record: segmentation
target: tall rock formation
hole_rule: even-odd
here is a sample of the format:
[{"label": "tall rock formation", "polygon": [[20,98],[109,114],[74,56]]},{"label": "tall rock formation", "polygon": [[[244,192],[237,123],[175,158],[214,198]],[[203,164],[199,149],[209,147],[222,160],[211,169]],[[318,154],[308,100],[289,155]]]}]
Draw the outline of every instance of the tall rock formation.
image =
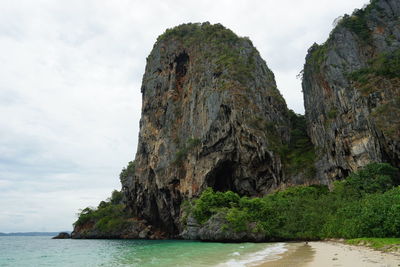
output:
[{"label": "tall rock formation", "polygon": [[136,216],[146,219],[149,223],[173,235],[179,233],[179,222],[180,206],[183,200],[198,196],[207,186],[219,191],[231,190],[240,194],[254,196],[263,195],[280,185],[283,181],[282,161],[278,151],[280,146],[289,142],[289,114],[284,100],[278,90],[272,73],[249,39],[236,36],[233,32],[218,24],[185,24],[168,30],[159,37],[148,58],[141,90],[143,99],[138,148],[135,160],[135,174],[125,178],[122,182],[128,206]]},{"label": "tall rock formation", "polygon": [[309,50],[306,60],[303,76],[303,84],[304,100],[309,133],[313,142],[317,148],[319,159],[317,163],[318,176],[329,181],[346,177],[348,173],[370,162],[388,162],[396,166],[400,166],[400,17],[400,0],[374,0],[367,6],[354,12],[351,16],[347,15],[341,18],[327,41],[321,45],[314,44]]},{"label": "tall rock formation", "polygon": [[138,149],[135,160],[121,173],[122,191],[124,195],[124,205],[119,192],[114,193],[110,201],[100,203],[97,209],[86,208],[82,211],[72,234],[72,238],[160,238],[181,236],[189,239],[245,241],[259,241],[265,238],[254,230],[238,233],[220,230],[225,218],[215,216],[202,226],[180,208],[183,202],[199,196],[204,189],[211,187],[216,191],[233,191],[243,196],[262,196],[278,188],[294,184],[330,183],[371,162],[388,162],[400,168],[400,0],[372,0],[371,4],[339,19],[328,40],[322,45],[314,44],[309,50],[303,72],[303,89],[306,114],[300,117],[288,109],[276,86],[274,76],[249,39],[239,37],[219,24],[185,24],[168,30],[159,37],[148,58],[141,90],[143,96]]}]

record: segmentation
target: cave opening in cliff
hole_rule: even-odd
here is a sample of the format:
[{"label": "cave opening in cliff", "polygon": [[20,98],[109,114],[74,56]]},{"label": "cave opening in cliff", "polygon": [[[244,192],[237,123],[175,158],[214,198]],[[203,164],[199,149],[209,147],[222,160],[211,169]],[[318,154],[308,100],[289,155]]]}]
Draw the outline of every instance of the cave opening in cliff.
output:
[{"label": "cave opening in cliff", "polygon": [[187,64],[189,60],[189,57],[187,53],[185,52],[184,52],[180,54],[175,58],[176,66],[176,76],[178,77],[182,77],[186,75],[187,69]]},{"label": "cave opening in cliff", "polygon": [[189,60],[189,56],[186,52],[182,52],[184,53],[181,53],[176,57],[174,61],[176,64],[175,71],[176,85],[178,90],[182,89],[184,78],[187,72],[187,65]]},{"label": "cave opening in cliff", "polygon": [[207,185],[213,188],[215,192],[216,191],[223,192],[229,191],[237,192],[236,187],[234,183],[234,178],[235,166],[233,162],[229,161],[225,161],[218,164],[217,165],[212,171],[208,173],[207,178]]}]

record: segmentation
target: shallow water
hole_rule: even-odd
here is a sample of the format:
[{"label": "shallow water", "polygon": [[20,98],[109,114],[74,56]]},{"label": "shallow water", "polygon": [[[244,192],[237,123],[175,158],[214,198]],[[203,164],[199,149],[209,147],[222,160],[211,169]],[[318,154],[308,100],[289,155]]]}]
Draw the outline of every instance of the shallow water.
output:
[{"label": "shallow water", "polygon": [[151,266],[189,266],[193,267],[204,266],[252,266],[267,258],[274,259],[281,253],[285,251],[285,244],[281,243],[242,243],[234,244],[168,240],[157,241],[147,240],[90,240],[52,239],[48,237],[13,237],[0,237],[0,266],[138,266],[142,267]]}]

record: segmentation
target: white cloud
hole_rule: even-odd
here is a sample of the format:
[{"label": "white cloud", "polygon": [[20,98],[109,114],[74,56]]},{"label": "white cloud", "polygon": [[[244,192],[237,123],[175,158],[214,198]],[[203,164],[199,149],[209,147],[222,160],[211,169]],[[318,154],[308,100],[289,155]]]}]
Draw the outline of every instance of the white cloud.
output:
[{"label": "white cloud", "polygon": [[321,0],[277,1],[249,0],[191,1],[187,0],[159,1],[118,0],[114,1],[101,0],[39,1],[6,0],[0,2],[0,122],[2,126],[0,130],[0,231],[53,231],[69,229],[79,208],[94,205],[108,196],[112,189],[120,187],[118,177],[121,168],[134,157],[136,151],[141,105],[140,85],[146,59],[158,35],[168,28],[186,22],[219,22],[242,36],[249,36],[275,74],[279,86],[290,107],[299,112],[303,112],[300,82],[295,76],[301,70],[308,47],[314,42],[322,42],[328,37],[333,19],[364,4],[368,0]]}]

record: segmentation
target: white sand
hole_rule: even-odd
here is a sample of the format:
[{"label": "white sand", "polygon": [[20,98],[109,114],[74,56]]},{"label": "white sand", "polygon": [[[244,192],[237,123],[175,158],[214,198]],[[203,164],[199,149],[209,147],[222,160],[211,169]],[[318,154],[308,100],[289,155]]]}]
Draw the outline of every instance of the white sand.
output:
[{"label": "white sand", "polygon": [[396,267],[400,266],[400,255],[385,253],[362,247],[347,245],[335,242],[324,242],[294,243],[287,243],[288,251],[282,254],[280,259],[274,261],[266,262],[258,266],[263,267],[290,267],[340,267],[374,267],[378,266],[385,267]]},{"label": "white sand", "polygon": [[313,261],[306,265],[308,267],[334,266],[365,267],[385,266],[395,267],[400,266],[400,256],[373,250],[369,248],[356,246],[352,246],[334,242],[309,242],[309,244],[315,252]]}]

